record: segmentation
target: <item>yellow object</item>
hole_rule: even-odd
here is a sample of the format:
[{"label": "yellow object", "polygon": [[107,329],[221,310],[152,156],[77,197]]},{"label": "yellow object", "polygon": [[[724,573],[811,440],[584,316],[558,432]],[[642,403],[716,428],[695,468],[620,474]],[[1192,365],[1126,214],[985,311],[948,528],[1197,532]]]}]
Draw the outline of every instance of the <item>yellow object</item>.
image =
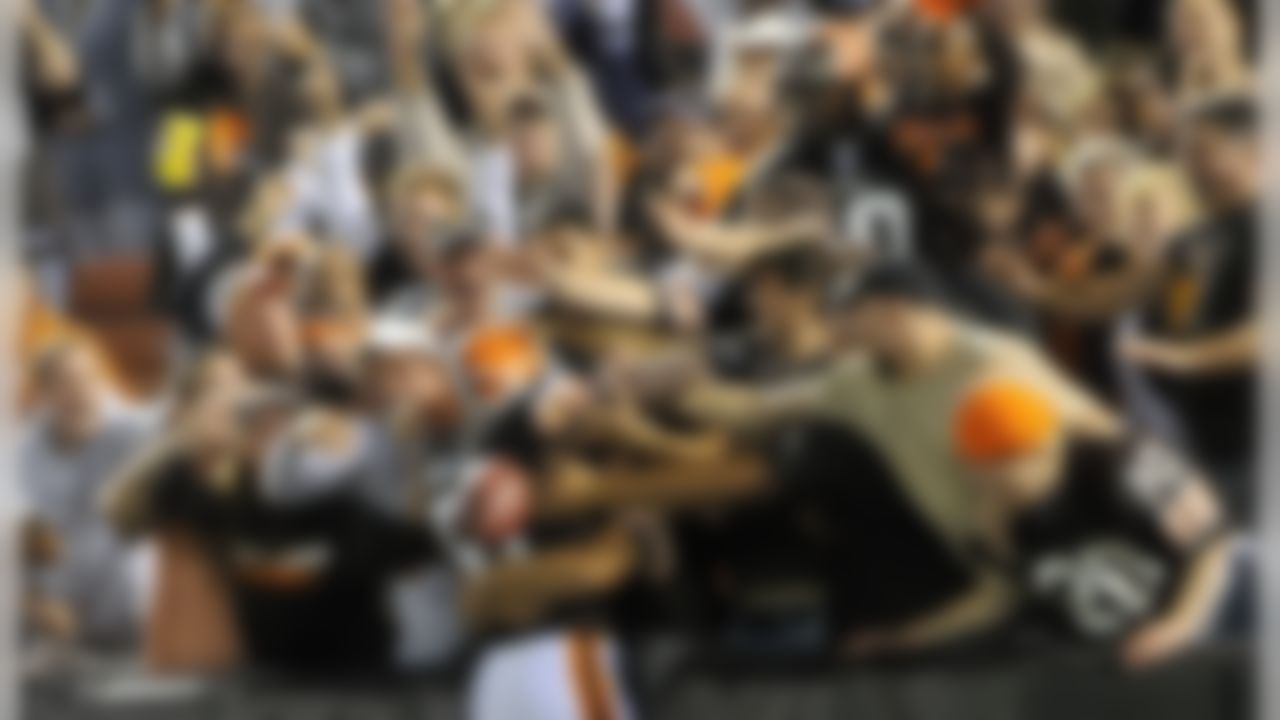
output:
[{"label": "yellow object", "polygon": [[158,185],[165,190],[177,192],[191,189],[200,178],[202,150],[206,127],[202,119],[194,113],[181,111],[167,113],[162,121],[153,160],[153,174]]},{"label": "yellow object", "polygon": [[534,379],[543,367],[542,353],[535,336],[526,328],[520,325],[500,325],[478,329],[468,339],[463,350],[463,362],[481,396],[488,399],[496,399],[525,386]]},{"label": "yellow object", "polygon": [[747,163],[738,155],[726,152],[713,155],[698,162],[696,170],[700,191],[700,210],[708,217],[718,216],[739,191],[747,175]]}]

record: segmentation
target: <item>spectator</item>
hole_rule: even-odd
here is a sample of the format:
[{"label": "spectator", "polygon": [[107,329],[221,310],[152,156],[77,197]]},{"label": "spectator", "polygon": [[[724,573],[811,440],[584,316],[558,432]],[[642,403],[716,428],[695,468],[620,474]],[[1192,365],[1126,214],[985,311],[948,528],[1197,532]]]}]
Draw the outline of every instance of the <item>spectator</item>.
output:
[{"label": "spectator", "polygon": [[[1122,660],[1131,667],[1148,667],[1180,651],[1206,632],[1222,632],[1240,620],[1241,604],[1248,602],[1242,574],[1231,558],[1238,551],[1216,499],[1206,482],[1166,448],[1145,440],[1095,442],[1065,433],[1050,403],[1032,387],[996,378],[974,389],[956,410],[954,435],[957,452],[975,471],[975,477],[993,510],[982,548],[999,566],[1012,568],[1028,608],[1025,617],[1042,631],[1121,641]],[[909,643],[925,620],[913,629],[900,630],[889,643]]]},{"label": "spectator", "polygon": [[[347,467],[341,447],[318,445],[314,461],[269,467],[276,487],[302,488],[303,492],[269,501],[264,485],[265,462],[288,448],[279,442],[285,419],[276,401],[252,402],[219,371],[207,370],[192,379],[179,407],[174,431],[162,438],[150,454],[115,481],[108,506],[119,527],[135,532],[156,528],[180,528],[195,535],[222,574],[228,587],[249,658],[257,667],[293,674],[375,674],[391,666],[393,659],[392,625],[385,603],[393,576],[431,558],[432,542],[419,527],[392,521],[341,489]],[[339,479],[325,489],[315,488],[317,474],[294,475],[309,469]]]},{"label": "spectator", "polygon": [[1260,356],[1256,272],[1259,254],[1257,219],[1254,205],[1259,193],[1260,171],[1255,112],[1249,99],[1228,97],[1203,106],[1188,119],[1186,165],[1209,214],[1207,221],[1172,244],[1167,253],[1162,278],[1152,298],[1144,335],[1129,339],[1124,349],[1128,359],[1150,372],[1187,433],[1193,455],[1204,466],[1232,509],[1243,512],[1252,506],[1252,486],[1256,465],[1256,424],[1257,370]]},{"label": "spectator", "polygon": [[[71,653],[132,648],[138,631],[125,534],[158,545],[160,573],[141,643],[152,670],[278,670],[340,678],[464,665],[476,720],[638,714],[652,668],[631,655],[661,644],[767,662],[832,659],[845,650],[913,655],[943,649],[995,622],[989,641],[1047,633],[1051,646],[1113,638],[1135,669],[1176,655],[1216,607],[1204,595],[1227,564],[1226,522],[1179,456],[1188,456],[1231,509],[1247,506],[1256,450],[1258,151],[1244,16],[1227,0],[1148,2],[1167,22],[1122,50],[1070,21],[1137,11],[1136,3],[1029,0],[380,0],[372,3],[278,0],[104,2],[79,18],[32,0],[19,9],[38,156],[73,155],[84,176],[34,183],[26,275],[39,278],[49,305],[29,303],[26,340],[75,326],[77,338],[41,352],[24,417],[25,621]],[[1091,544],[1113,536],[1164,577],[1106,574],[1141,602],[1103,620],[1041,592],[1026,576],[1075,541]],[[1022,445],[996,458],[966,445],[995,388],[1012,388]],[[164,414],[157,429],[108,396],[100,353]],[[68,228],[127,238],[126,258],[63,250]],[[1172,497],[1132,502],[1127,486],[1151,475]],[[91,500],[105,487],[111,529]]]},{"label": "spectator", "polygon": [[125,462],[140,446],[150,429],[144,415],[125,406],[112,392],[94,354],[82,342],[66,341],[43,349],[34,369],[38,400],[35,417],[21,445],[20,463],[25,511],[46,536],[63,548],[58,558],[49,560],[30,580],[29,590],[67,607],[78,643],[101,652],[125,652],[136,646],[145,599],[145,559],[138,549],[130,546],[98,513],[97,499],[111,470]]},{"label": "spectator", "polygon": [[[843,424],[868,438],[880,450],[913,506],[940,541],[961,561],[964,545],[977,520],[973,498],[951,457],[945,422],[936,409],[954,404],[965,387],[983,374],[1001,371],[1014,373],[1042,386],[1060,406],[1067,422],[1085,432],[1107,436],[1119,431],[1117,419],[1046,364],[1044,360],[1022,342],[952,317],[943,307],[941,296],[927,271],[891,264],[872,269],[852,293],[839,298],[842,311],[836,328],[847,340],[855,336],[865,350],[851,352],[815,376],[754,390],[712,382],[696,383],[685,392],[680,404],[695,416],[737,426],[764,426],[801,418],[826,419]],[[901,427],[915,427],[917,432],[901,434]]]}]

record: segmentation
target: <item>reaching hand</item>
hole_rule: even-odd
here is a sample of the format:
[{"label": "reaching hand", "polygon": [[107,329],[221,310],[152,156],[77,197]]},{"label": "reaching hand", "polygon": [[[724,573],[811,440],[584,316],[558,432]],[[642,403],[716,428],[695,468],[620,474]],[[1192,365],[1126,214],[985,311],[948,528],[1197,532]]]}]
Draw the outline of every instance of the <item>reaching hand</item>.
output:
[{"label": "reaching hand", "polygon": [[854,659],[870,659],[894,655],[902,651],[903,647],[899,632],[892,628],[873,628],[854,633],[845,641],[844,650],[847,656]]},{"label": "reaching hand", "polygon": [[393,54],[400,57],[416,57],[427,37],[429,28],[428,24],[418,0],[384,0],[383,16],[388,46]]},{"label": "reaching hand", "polygon": [[1189,634],[1172,624],[1156,620],[1137,629],[1124,643],[1121,649],[1121,659],[1126,668],[1136,671],[1148,669],[1167,661],[1177,655],[1191,644],[1192,638]]},{"label": "reaching hand", "polygon": [[1151,338],[1131,336],[1122,339],[1120,346],[1121,357],[1140,366],[1155,370],[1176,374],[1184,374],[1192,371],[1191,364],[1185,353],[1175,344]]}]

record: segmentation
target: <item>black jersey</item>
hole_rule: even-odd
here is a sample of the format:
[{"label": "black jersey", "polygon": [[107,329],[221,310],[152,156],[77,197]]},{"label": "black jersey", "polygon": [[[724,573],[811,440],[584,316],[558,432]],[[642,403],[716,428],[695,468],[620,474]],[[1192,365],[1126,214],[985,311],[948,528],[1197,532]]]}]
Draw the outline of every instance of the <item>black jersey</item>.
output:
[{"label": "black jersey", "polygon": [[1161,512],[1195,477],[1183,463],[1158,444],[1140,442],[1075,444],[1070,450],[1065,477],[1055,493],[1034,508],[1021,514],[1013,523],[1014,569],[1025,593],[1027,617],[1039,628],[1078,639],[1104,639],[1122,633],[1162,608],[1184,567],[1186,553],[1169,540],[1161,525]]},{"label": "black jersey", "polygon": [[[531,484],[531,496],[537,497],[541,485],[547,478],[552,441],[539,426],[536,417],[538,404],[554,379],[546,379],[513,399],[485,422],[478,432],[473,446],[474,456],[436,503],[435,516],[437,531],[449,546],[455,561],[466,572],[482,574],[502,562],[517,562],[557,548],[565,548],[596,540],[610,525],[613,515],[602,511],[591,511],[572,516],[540,518],[535,515],[509,537],[496,544],[482,542],[467,530],[464,518],[471,503],[475,501],[488,466],[505,464],[515,469],[518,481]],[[608,623],[612,618],[612,606],[616,593],[602,597],[575,598],[562,602],[520,632],[552,628],[595,626]]]},{"label": "black jersey", "polygon": [[714,514],[692,514],[679,522],[683,593],[692,604],[699,625],[714,630],[729,622],[761,616],[763,607],[777,617],[821,616],[835,637],[853,629],[904,621],[937,606],[964,588],[970,576],[922,523],[877,450],[864,439],[837,424],[816,421],[794,424],[778,431],[763,446],[771,473],[769,493]]},{"label": "black jersey", "polygon": [[[1256,210],[1251,206],[1218,216],[1175,242],[1169,252],[1164,282],[1158,288],[1146,317],[1148,329],[1158,337],[1174,340],[1193,340],[1228,332],[1256,317],[1259,312],[1257,274],[1259,258],[1258,241],[1260,234]],[[1241,464],[1253,458],[1256,446],[1258,372],[1253,368],[1204,376],[1178,376],[1153,372],[1153,378],[1165,397],[1173,405],[1199,459],[1213,467],[1222,463]]]},{"label": "black jersey", "polygon": [[166,468],[155,489],[152,504],[157,524],[175,526],[195,532],[224,574],[233,597],[237,618],[251,660],[256,666],[291,673],[375,674],[391,668],[393,629],[386,593],[394,576],[437,556],[435,541],[424,527],[398,521],[374,510],[351,493],[335,492],[301,503],[283,506],[266,502],[252,473],[242,475],[231,492],[218,493],[199,480],[191,464],[177,459]]}]

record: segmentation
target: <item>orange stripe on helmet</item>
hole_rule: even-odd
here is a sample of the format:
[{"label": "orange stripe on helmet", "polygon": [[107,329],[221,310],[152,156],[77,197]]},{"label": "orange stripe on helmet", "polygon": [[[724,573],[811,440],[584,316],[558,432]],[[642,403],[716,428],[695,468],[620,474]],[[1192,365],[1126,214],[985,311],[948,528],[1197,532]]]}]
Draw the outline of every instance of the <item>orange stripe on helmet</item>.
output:
[{"label": "orange stripe on helmet", "polygon": [[530,329],[522,325],[512,324],[486,327],[475,331],[466,342],[462,354],[463,363],[469,377],[482,397],[494,398],[525,387],[536,378],[543,368],[543,355],[538,340]]},{"label": "orange stripe on helmet", "polygon": [[1004,460],[1035,451],[1050,441],[1060,429],[1060,419],[1050,400],[1039,390],[1025,383],[1013,380],[999,379],[983,383],[964,398],[957,409],[953,423],[953,440],[956,453],[966,461],[979,463]]}]

